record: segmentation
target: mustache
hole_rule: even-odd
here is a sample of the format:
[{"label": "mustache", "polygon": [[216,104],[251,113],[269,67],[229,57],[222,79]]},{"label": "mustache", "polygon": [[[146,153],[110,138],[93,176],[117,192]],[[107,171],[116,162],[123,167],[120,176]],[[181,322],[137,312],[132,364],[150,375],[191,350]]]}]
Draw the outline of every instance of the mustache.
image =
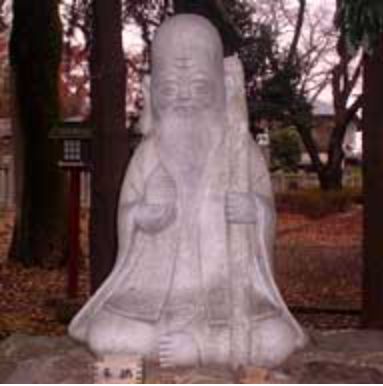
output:
[{"label": "mustache", "polygon": [[156,127],[155,132],[158,139],[164,148],[172,149],[177,152],[183,151],[187,153],[191,152],[193,148],[199,147],[206,149],[219,142],[225,136],[227,129],[226,114],[210,109],[209,110],[201,111],[197,114],[176,114],[172,111],[163,111],[162,114],[158,115],[154,126]]}]

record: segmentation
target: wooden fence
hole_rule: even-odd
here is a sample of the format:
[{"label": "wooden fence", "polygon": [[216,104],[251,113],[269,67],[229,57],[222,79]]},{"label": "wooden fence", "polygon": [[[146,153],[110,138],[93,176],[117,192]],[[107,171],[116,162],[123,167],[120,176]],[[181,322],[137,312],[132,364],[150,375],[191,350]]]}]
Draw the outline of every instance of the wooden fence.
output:
[{"label": "wooden fence", "polygon": [[[13,209],[15,204],[14,174],[13,170],[13,166],[11,161],[7,161],[0,164],[0,209]],[[81,173],[81,187],[80,194],[81,206],[84,208],[89,208],[90,204],[90,173],[86,171]]]},{"label": "wooden fence", "polygon": [[[272,182],[273,188],[275,192],[280,193],[290,190],[317,188],[319,187],[319,183],[317,175],[314,173],[307,173],[304,172],[300,173],[293,174],[277,173],[272,174]],[[343,175],[343,185],[346,187],[357,188],[361,188],[362,184],[362,178],[360,173],[354,173],[345,171]]]}]

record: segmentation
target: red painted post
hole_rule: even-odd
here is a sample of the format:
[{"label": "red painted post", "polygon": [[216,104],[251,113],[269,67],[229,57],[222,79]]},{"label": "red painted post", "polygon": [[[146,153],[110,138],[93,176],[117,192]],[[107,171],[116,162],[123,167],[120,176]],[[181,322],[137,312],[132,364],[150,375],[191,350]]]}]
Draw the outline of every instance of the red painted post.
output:
[{"label": "red painted post", "polygon": [[69,169],[70,186],[69,197],[69,252],[68,261],[67,284],[67,294],[69,298],[73,298],[77,296],[78,290],[78,273],[79,269],[78,267],[79,245],[80,221],[80,178],[81,168],[75,167]]}]

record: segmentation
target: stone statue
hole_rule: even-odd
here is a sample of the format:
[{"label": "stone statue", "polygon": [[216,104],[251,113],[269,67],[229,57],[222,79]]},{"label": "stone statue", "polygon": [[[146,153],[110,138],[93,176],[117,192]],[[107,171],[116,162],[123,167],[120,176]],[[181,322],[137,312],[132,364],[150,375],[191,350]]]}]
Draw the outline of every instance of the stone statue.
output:
[{"label": "stone statue", "polygon": [[146,80],[145,107],[141,125],[145,137],[133,156],[122,185],[118,214],[118,257],[112,273],[70,324],[69,332],[72,337],[87,344],[98,355],[139,354],[146,358],[158,358],[162,366],[221,364],[236,367],[241,365],[276,366],[305,343],[305,335],[284,304],[273,277],[272,253],[275,229],[275,213],[268,171],[260,151],[248,132],[242,67],[237,57],[223,59],[222,44],[217,31],[205,18],[194,15],[179,15],[169,19],[159,28],[152,45],[152,78]]}]

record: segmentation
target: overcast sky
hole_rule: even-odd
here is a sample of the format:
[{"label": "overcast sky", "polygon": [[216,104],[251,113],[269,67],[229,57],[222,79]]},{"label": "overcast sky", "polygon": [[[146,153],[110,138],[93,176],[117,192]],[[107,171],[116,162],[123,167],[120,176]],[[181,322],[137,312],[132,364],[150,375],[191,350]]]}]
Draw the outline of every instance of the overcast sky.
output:
[{"label": "overcast sky", "polygon": [[312,4],[316,5],[321,4],[327,6],[331,8],[334,8],[335,6],[336,0],[309,0],[308,3],[309,5]]}]

